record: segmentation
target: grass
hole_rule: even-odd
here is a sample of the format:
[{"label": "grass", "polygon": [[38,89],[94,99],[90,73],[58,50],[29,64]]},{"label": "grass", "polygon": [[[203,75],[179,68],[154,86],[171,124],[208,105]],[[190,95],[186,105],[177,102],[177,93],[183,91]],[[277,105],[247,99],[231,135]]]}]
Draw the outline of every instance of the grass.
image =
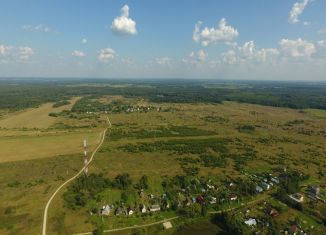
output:
[{"label": "grass", "polygon": [[305,113],[306,112],[313,115],[314,116],[321,118],[326,118],[326,110],[316,109],[305,109]]},{"label": "grass", "polygon": [[5,128],[47,128],[56,123],[59,120],[54,117],[49,116],[49,113],[54,112],[60,112],[64,110],[70,110],[73,105],[79,98],[75,98],[70,101],[72,103],[58,107],[53,107],[53,103],[44,104],[37,108],[33,108],[17,112],[11,113],[4,117],[0,121],[0,127]]},{"label": "grass", "polygon": [[[89,173],[101,173],[112,179],[118,174],[129,173],[136,183],[143,174],[149,177],[149,192],[156,194],[164,193],[161,184],[165,178],[184,173],[181,167],[179,158],[198,157],[201,151],[211,153],[220,139],[229,139],[233,141],[222,144],[234,156],[227,159],[226,167],[205,167],[198,165],[200,176],[211,176],[220,180],[230,178],[243,176],[243,174],[235,169],[235,162],[246,153],[245,148],[253,148],[256,152],[253,158],[246,158],[246,163],[242,166],[244,171],[252,173],[266,171],[272,171],[274,167],[290,167],[309,174],[319,182],[325,182],[326,177],[317,175],[320,166],[324,173],[325,142],[321,131],[326,129],[325,120],[309,114],[286,108],[277,108],[231,102],[226,102],[222,104],[154,104],[163,108],[171,108],[171,112],[125,113],[109,114],[113,127],[119,129],[119,136],[113,142],[108,135],[104,144],[96,155],[94,161],[89,168]],[[0,234],[39,234],[43,208],[49,196],[61,182],[82,166],[81,158],[82,140],[86,135],[92,147],[98,141],[100,128],[64,130],[48,128],[59,122],[75,126],[82,121],[59,117],[53,121],[52,117],[44,116],[53,106],[42,109],[43,120],[37,119],[37,114],[42,106],[33,111],[29,110],[3,117],[0,121],[0,127],[5,120],[9,125],[0,130],[0,145],[1,149],[0,166]],[[85,208],[73,211],[65,208],[60,193],[54,200],[49,212],[49,234],[69,234],[94,230],[94,223],[98,218],[90,215]],[[142,217],[120,218],[110,217],[105,219],[106,227],[110,228],[150,222],[172,215],[163,213],[152,217],[140,218]],[[140,151],[133,153],[125,151],[120,146],[140,146],[152,148],[158,141],[166,144],[157,151],[148,152]],[[146,133],[142,130],[158,130],[162,128],[169,130],[170,126],[191,127],[179,131],[180,135],[167,131],[153,137],[152,132]],[[120,196],[120,191],[110,189],[102,193],[108,202],[117,200]],[[239,132],[237,128],[242,125],[250,125],[256,127],[254,132]],[[8,205],[14,208],[11,214],[5,216],[3,212]],[[285,125],[295,120],[304,120],[304,124]],[[20,129],[22,120],[28,120],[26,129]],[[200,144],[198,151],[190,151],[190,147]],[[176,146],[183,151],[169,151]],[[135,201],[136,195],[131,195],[130,202]],[[310,135],[304,134],[303,129],[309,130]],[[125,138],[124,133],[130,133],[129,138]],[[93,120],[85,119],[86,124]],[[207,141],[211,146],[204,145]],[[197,134],[190,134],[195,130]]]},{"label": "grass", "polygon": [[74,133],[63,133],[47,135],[37,136],[22,136],[4,137],[0,137],[0,145],[2,152],[0,158],[0,163],[3,162],[16,161],[50,157],[69,154],[82,153],[83,149],[82,142],[84,138],[88,139],[90,150],[94,149],[100,138],[100,130],[94,130],[91,132],[87,131]]}]

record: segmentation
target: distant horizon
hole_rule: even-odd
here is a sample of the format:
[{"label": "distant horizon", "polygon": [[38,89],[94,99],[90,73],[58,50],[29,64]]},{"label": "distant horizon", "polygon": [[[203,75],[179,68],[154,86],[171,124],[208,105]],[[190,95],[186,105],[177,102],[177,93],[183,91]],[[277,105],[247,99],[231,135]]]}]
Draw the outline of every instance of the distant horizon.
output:
[{"label": "distant horizon", "polygon": [[179,1],[165,0],[152,1],[148,0],[136,1],[127,0],[107,1],[83,1],[75,2],[59,0],[55,1],[37,0],[30,1],[10,0],[3,0],[0,12],[0,77],[48,77],[125,78],[129,79],[144,78],[229,79],[316,81],[326,81],[326,16],[323,12],[326,8],[326,1],[316,0],[280,0],[260,2],[256,0],[240,1],[232,0],[210,1],[183,0]]}]

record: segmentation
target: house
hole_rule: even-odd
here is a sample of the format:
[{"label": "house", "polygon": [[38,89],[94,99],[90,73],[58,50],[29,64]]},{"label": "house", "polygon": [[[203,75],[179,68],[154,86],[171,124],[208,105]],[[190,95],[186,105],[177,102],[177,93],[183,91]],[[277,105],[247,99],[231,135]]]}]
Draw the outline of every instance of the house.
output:
[{"label": "house", "polygon": [[171,229],[172,227],[172,225],[170,221],[166,221],[168,222],[164,222],[163,225],[164,229]]},{"label": "house", "polygon": [[279,184],[279,180],[275,177],[273,177],[272,176],[271,181],[277,184]]},{"label": "house", "polygon": [[109,216],[107,215],[109,215],[111,211],[111,207],[108,205],[106,205],[102,207],[100,211],[101,215]]},{"label": "house", "polygon": [[156,204],[157,205],[153,205],[150,207],[150,211],[152,212],[155,212],[160,211],[160,206]]},{"label": "house", "polygon": [[190,197],[192,198],[192,202],[195,203],[196,202],[196,198],[194,196]]},{"label": "house", "polygon": [[183,201],[184,206],[189,206],[193,203],[192,202],[189,198],[186,198],[184,202]]},{"label": "house", "polygon": [[262,189],[258,184],[256,187],[256,192],[261,193],[263,191],[263,187]]},{"label": "house", "polygon": [[320,188],[316,186],[308,186],[308,188],[309,192],[315,196],[318,196],[320,192]]},{"label": "house", "polygon": [[145,196],[144,191],[142,188],[139,193],[139,196],[142,198]]},{"label": "house", "polygon": [[217,200],[216,197],[210,197],[210,202],[208,203],[212,204],[216,204]]},{"label": "house", "polygon": [[229,198],[232,202],[233,201],[237,200],[237,195],[233,194],[231,194]]},{"label": "house", "polygon": [[146,206],[144,204],[140,206],[140,209],[141,213],[146,213],[147,211]]},{"label": "house", "polygon": [[269,190],[270,189],[270,185],[268,183],[262,182],[261,185],[262,188],[266,190]]},{"label": "house", "polygon": [[279,214],[277,210],[273,208],[269,208],[267,211],[268,215],[269,215],[273,218],[277,217]]},{"label": "house", "polygon": [[299,229],[298,228],[296,225],[292,225],[289,230],[289,234],[294,235],[296,235]]},{"label": "house", "polygon": [[256,220],[252,218],[249,219],[243,222],[247,225],[250,226],[256,226],[257,224]]},{"label": "house", "polygon": [[293,200],[298,203],[302,203],[304,200],[304,199],[303,195],[299,193],[296,193],[288,196]]},{"label": "house", "polygon": [[115,212],[115,215],[118,216],[122,214],[123,214],[123,209],[120,207],[118,207]]},{"label": "house", "polygon": [[196,197],[196,202],[200,203],[204,202],[204,197],[201,195],[200,195]]},{"label": "house", "polygon": [[134,210],[130,207],[128,207],[127,211],[127,215],[133,215],[134,214]]},{"label": "house", "polygon": [[207,183],[207,188],[211,190],[214,190],[215,188],[215,186],[208,184]]}]

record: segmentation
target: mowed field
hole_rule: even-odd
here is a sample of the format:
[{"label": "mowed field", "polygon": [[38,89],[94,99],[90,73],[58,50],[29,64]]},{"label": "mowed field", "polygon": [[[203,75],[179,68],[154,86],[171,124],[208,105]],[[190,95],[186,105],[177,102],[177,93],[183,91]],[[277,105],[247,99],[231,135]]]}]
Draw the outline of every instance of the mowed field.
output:
[{"label": "mowed field", "polygon": [[52,103],[46,103],[37,108],[11,113],[1,119],[0,120],[0,146],[2,150],[0,156],[0,163],[14,161],[51,157],[71,154],[82,153],[82,141],[86,138],[89,144],[89,151],[94,150],[93,149],[100,139],[100,133],[101,129],[86,129],[66,130],[51,128],[54,124],[61,122],[65,122],[64,118],[48,116],[52,112],[56,113],[65,110],[70,110],[73,105],[79,98],[74,98],[69,105],[54,108]]},{"label": "mowed field", "polygon": [[55,117],[48,116],[50,112],[60,112],[64,110],[70,110],[75,103],[79,98],[75,98],[70,101],[70,104],[59,107],[54,108],[52,103],[48,103],[44,104],[39,107],[20,111],[8,114],[0,119],[0,127],[8,129],[15,128],[47,128],[49,127],[58,121]]}]

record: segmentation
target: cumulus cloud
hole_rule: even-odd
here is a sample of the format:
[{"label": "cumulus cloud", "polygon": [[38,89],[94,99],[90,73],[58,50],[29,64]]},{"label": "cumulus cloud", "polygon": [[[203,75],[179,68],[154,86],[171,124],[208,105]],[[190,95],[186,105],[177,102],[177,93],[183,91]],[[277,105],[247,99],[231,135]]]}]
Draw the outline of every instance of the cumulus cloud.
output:
[{"label": "cumulus cloud", "polygon": [[203,46],[207,46],[210,44],[215,44],[219,42],[229,42],[239,36],[237,29],[236,29],[231,26],[229,26],[224,18],[222,18],[219,23],[218,29],[213,27],[211,28],[205,27],[202,31],[201,28],[202,22],[197,22],[194,29],[193,34],[193,40],[198,43],[199,43]]},{"label": "cumulus cloud", "polygon": [[203,50],[200,50],[196,52],[191,52],[187,58],[185,58],[182,60],[184,63],[193,64],[193,65],[202,63],[207,59],[208,55],[208,53]]},{"label": "cumulus cloud", "polygon": [[87,55],[83,52],[78,50],[74,50],[72,53],[72,56],[79,57],[84,57]]},{"label": "cumulus cloud", "polygon": [[42,24],[37,24],[39,25],[24,25],[23,28],[25,31],[34,32],[41,32],[48,33],[52,32],[52,29]]},{"label": "cumulus cloud", "polygon": [[155,61],[158,65],[165,65],[170,63],[171,59],[168,57],[159,57],[161,58],[156,58]]},{"label": "cumulus cloud", "polygon": [[20,47],[19,50],[19,60],[23,61],[27,61],[35,54],[34,49],[24,46],[26,47]]},{"label": "cumulus cloud", "polygon": [[133,19],[129,18],[129,7],[128,5],[124,5],[121,10],[121,16],[118,17],[114,19],[114,20],[112,23],[111,28],[114,33],[121,35],[135,35],[137,32],[136,27],[136,23]]},{"label": "cumulus cloud", "polygon": [[271,61],[277,57],[280,53],[278,49],[274,48],[265,48],[257,49],[255,44],[254,41],[247,41],[249,42],[245,42],[242,46],[239,46],[235,48],[234,49],[222,54],[222,62],[227,63],[225,64],[247,63],[257,62],[261,63],[269,61]]},{"label": "cumulus cloud", "polygon": [[82,44],[85,44],[89,41],[85,38],[82,38],[81,41]]},{"label": "cumulus cloud", "polygon": [[0,54],[1,56],[5,56],[8,55],[13,47],[8,45],[4,45],[0,44]]},{"label": "cumulus cloud", "polygon": [[316,54],[316,48],[314,44],[310,42],[303,40],[300,38],[296,39],[298,40],[283,39],[279,42],[282,51],[285,56],[294,57],[294,58],[307,57],[311,57],[315,52]]},{"label": "cumulus cloud", "polygon": [[116,55],[115,51],[111,48],[104,48],[106,49],[101,49],[98,53],[98,60],[103,63],[107,63],[113,60],[116,56]]},{"label": "cumulus cloud", "polygon": [[299,22],[299,17],[303,12],[306,7],[311,0],[304,0],[301,2],[296,2],[293,6],[289,14],[289,19],[288,17],[289,23],[294,24]]}]

